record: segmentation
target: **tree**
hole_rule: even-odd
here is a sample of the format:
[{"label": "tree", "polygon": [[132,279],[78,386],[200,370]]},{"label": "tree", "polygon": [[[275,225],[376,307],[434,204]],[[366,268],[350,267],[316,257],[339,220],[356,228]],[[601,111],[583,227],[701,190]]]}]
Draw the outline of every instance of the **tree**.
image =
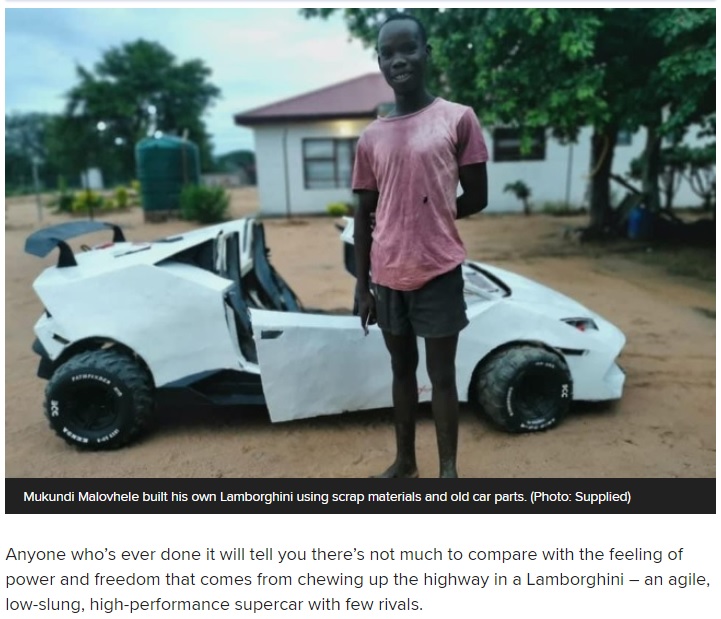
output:
[{"label": "tree", "polygon": [[650,10],[649,21],[643,26],[647,31],[645,38],[654,51],[645,69],[647,74],[640,91],[644,96],[627,109],[627,115],[646,128],[647,138],[642,163],[642,188],[647,206],[655,211],[661,208],[659,186],[664,190],[666,206],[669,207],[669,193],[673,187],[673,170],[680,160],[668,148],[664,154],[662,147],[664,139],[674,145],[679,145],[691,124],[705,125],[715,117],[715,75],[716,71],[715,50],[715,11],[711,9]]},{"label": "tree", "polygon": [[[589,237],[603,232],[611,221],[610,178],[618,130],[647,126],[649,134],[644,164],[645,184],[649,189],[658,185],[658,143],[674,128],[685,127],[700,115],[701,103],[708,108],[709,92],[715,92],[715,32],[715,13],[713,9],[406,9],[425,23],[432,44],[435,86],[438,92],[478,109],[485,124],[505,124],[521,127],[527,145],[535,128],[547,128],[559,139],[575,142],[581,128],[592,125],[590,181],[591,185]],[[345,9],[343,14],[351,34],[371,45],[387,10],[369,9]],[[301,13],[307,17],[327,17],[334,9],[306,9]],[[695,92],[690,104],[684,97],[686,88]],[[664,109],[671,111],[670,120],[663,120]]]},{"label": "tree", "polygon": [[681,152],[677,154],[686,164],[683,173],[693,192],[702,199],[702,205],[705,210],[712,210],[715,217],[715,171],[716,155],[715,145],[697,148],[680,147]]},{"label": "tree", "polygon": [[211,143],[202,117],[207,108],[220,96],[220,90],[208,81],[212,71],[199,59],[179,63],[173,54],[157,43],[140,40],[107,50],[92,70],[77,66],[78,83],[67,94],[66,113],[53,129],[56,147],[65,152],[65,159],[79,171],[89,165],[100,165],[105,173],[109,171],[127,180],[135,176],[134,146],[137,142],[148,135],[149,130],[156,128],[166,134],[186,135],[199,146],[202,168],[211,167]]},{"label": "tree", "polygon": [[47,143],[49,131],[54,119],[51,115],[39,113],[15,113],[5,117],[5,178],[6,188],[27,188],[32,187],[33,177],[33,159],[37,164],[41,184],[47,187],[56,183],[57,169],[48,155]]},{"label": "tree", "polygon": [[[710,144],[698,147],[691,147],[678,140],[669,146],[662,148],[659,157],[660,174],[658,180],[658,186],[662,199],[661,210],[666,211],[672,218],[673,200],[680,186],[681,180],[686,180],[690,188],[702,201],[702,209],[707,210],[715,209],[715,163],[716,159],[715,144]],[[635,180],[643,180],[645,157],[641,156],[631,161],[630,170],[628,176]]]},{"label": "tree", "polygon": [[651,27],[653,34],[663,42],[666,52],[658,64],[653,84],[658,91],[661,104],[667,106],[667,117],[664,121],[663,132],[671,135],[682,133],[692,123],[699,124],[709,131],[708,135],[715,135],[716,90],[715,86],[716,68],[716,18],[715,9],[673,9],[655,11]]},{"label": "tree", "polygon": [[[715,121],[715,14],[713,10],[682,9],[654,10],[639,11],[619,10],[620,17],[630,12],[636,38],[643,46],[628,58],[639,66],[626,73],[634,76],[624,97],[619,97],[619,110],[632,128],[644,127],[646,131],[646,143],[642,157],[632,164],[631,175],[641,181],[645,205],[652,210],[669,210],[682,173],[690,164],[688,148],[680,146],[691,125],[705,126]],[[672,146],[663,148],[664,140]]]},{"label": "tree", "polygon": [[255,152],[247,150],[236,150],[216,157],[214,161],[216,171],[228,173],[241,173],[248,184],[255,185],[257,182]]}]

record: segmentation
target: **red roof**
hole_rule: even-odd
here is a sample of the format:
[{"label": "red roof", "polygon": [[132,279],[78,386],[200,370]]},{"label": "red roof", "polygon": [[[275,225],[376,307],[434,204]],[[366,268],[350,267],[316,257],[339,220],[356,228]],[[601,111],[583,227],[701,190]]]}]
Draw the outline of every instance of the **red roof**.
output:
[{"label": "red roof", "polygon": [[248,126],[294,121],[348,118],[372,118],[376,116],[379,105],[393,102],[394,98],[393,92],[380,73],[372,73],[278,102],[234,115],[235,124]]}]

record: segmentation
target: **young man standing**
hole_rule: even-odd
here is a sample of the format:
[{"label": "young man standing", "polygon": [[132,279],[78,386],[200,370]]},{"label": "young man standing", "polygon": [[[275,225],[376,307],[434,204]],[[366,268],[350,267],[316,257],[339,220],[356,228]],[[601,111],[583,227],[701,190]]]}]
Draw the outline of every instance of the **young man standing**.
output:
[{"label": "young man standing", "polygon": [[[395,94],[395,108],[385,117],[379,118],[366,128],[358,142],[352,187],[360,196],[354,224],[358,305],[362,326],[378,323],[391,358],[397,455],[392,465],[377,477],[418,477],[415,452],[415,417],[418,400],[416,373],[418,362],[417,337],[424,337],[427,369],[432,384],[432,409],[436,428],[441,477],[457,477],[458,401],[455,377],[455,359],[459,332],[467,325],[461,268],[466,253],[453,220],[481,211],[487,203],[486,147],[478,121],[472,109],[432,96],[425,87],[425,68],[431,52],[423,25],[413,17],[401,13],[392,15],[380,28],[377,45],[379,68]],[[459,180],[464,194],[456,197]]]}]

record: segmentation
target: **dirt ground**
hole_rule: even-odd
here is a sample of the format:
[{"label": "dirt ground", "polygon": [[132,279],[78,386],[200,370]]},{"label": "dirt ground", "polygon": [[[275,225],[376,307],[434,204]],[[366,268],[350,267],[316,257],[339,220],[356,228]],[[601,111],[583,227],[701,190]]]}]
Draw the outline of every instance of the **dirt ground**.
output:
[{"label": "dirt ground", "polygon": [[[715,477],[715,284],[669,276],[663,269],[634,261],[621,252],[599,255],[562,237],[567,227],[585,224],[585,218],[562,218],[539,215],[480,215],[459,225],[469,256],[536,279],[584,303],[624,330],[628,340],[621,361],[628,375],[623,399],[607,405],[579,405],[559,427],[544,433],[509,435],[481,419],[471,407],[461,409],[459,467],[463,477]],[[56,254],[42,260],[22,252],[25,239],[36,228],[64,220],[45,209],[40,225],[34,198],[6,199],[5,269],[6,283],[5,405],[6,477],[364,477],[381,471],[392,459],[394,442],[390,410],[373,411],[273,425],[264,409],[161,410],[151,431],[130,447],[111,452],[85,453],[65,444],[50,431],[42,413],[44,381],[36,377],[37,357],[32,353],[33,325],[43,310],[30,285],[43,268],[56,262]],[[267,220],[266,233],[273,263],[307,305],[328,309],[350,307],[354,282],[342,267],[340,242],[331,219]],[[186,221],[144,225],[141,209],[104,218],[122,224],[130,241],[150,240],[192,227]],[[420,410],[417,445],[421,476],[437,476],[435,434],[428,406]],[[257,210],[257,195],[254,189],[233,190],[232,216],[239,217]]]}]

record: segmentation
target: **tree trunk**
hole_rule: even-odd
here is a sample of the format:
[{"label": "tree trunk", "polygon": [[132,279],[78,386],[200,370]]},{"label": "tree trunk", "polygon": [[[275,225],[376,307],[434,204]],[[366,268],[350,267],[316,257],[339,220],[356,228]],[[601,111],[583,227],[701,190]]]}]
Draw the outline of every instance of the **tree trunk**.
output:
[{"label": "tree trunk", "polygon": [[584,238],[592,238],[600,236],[606,231],[611,222],[610,185],[610,177],[612,168],[613,156],[617,138],[618,127],[613,124],[603,128],[595,128],[591,141],[591,172],[590,223]]},{"label": "tree trunk", "polygon": [[661,137],[659,136],[658,125],[654,124],[646,127],[647,131],[647,137],[643,160],[642,185],[642,190],[645,195],[645,203],[646,207],[655,212],[659,211],[661,203],[659,188],[659,177],[661,169]]},{"label": "tree trunk", "polygon": [[673,202],[676,186],[676,173],[673,167],[669,166],[669,169],[661,173],[660,179],[662,188],[663,198],[663,209],[667,211],[671,211],[673,206]]}]

